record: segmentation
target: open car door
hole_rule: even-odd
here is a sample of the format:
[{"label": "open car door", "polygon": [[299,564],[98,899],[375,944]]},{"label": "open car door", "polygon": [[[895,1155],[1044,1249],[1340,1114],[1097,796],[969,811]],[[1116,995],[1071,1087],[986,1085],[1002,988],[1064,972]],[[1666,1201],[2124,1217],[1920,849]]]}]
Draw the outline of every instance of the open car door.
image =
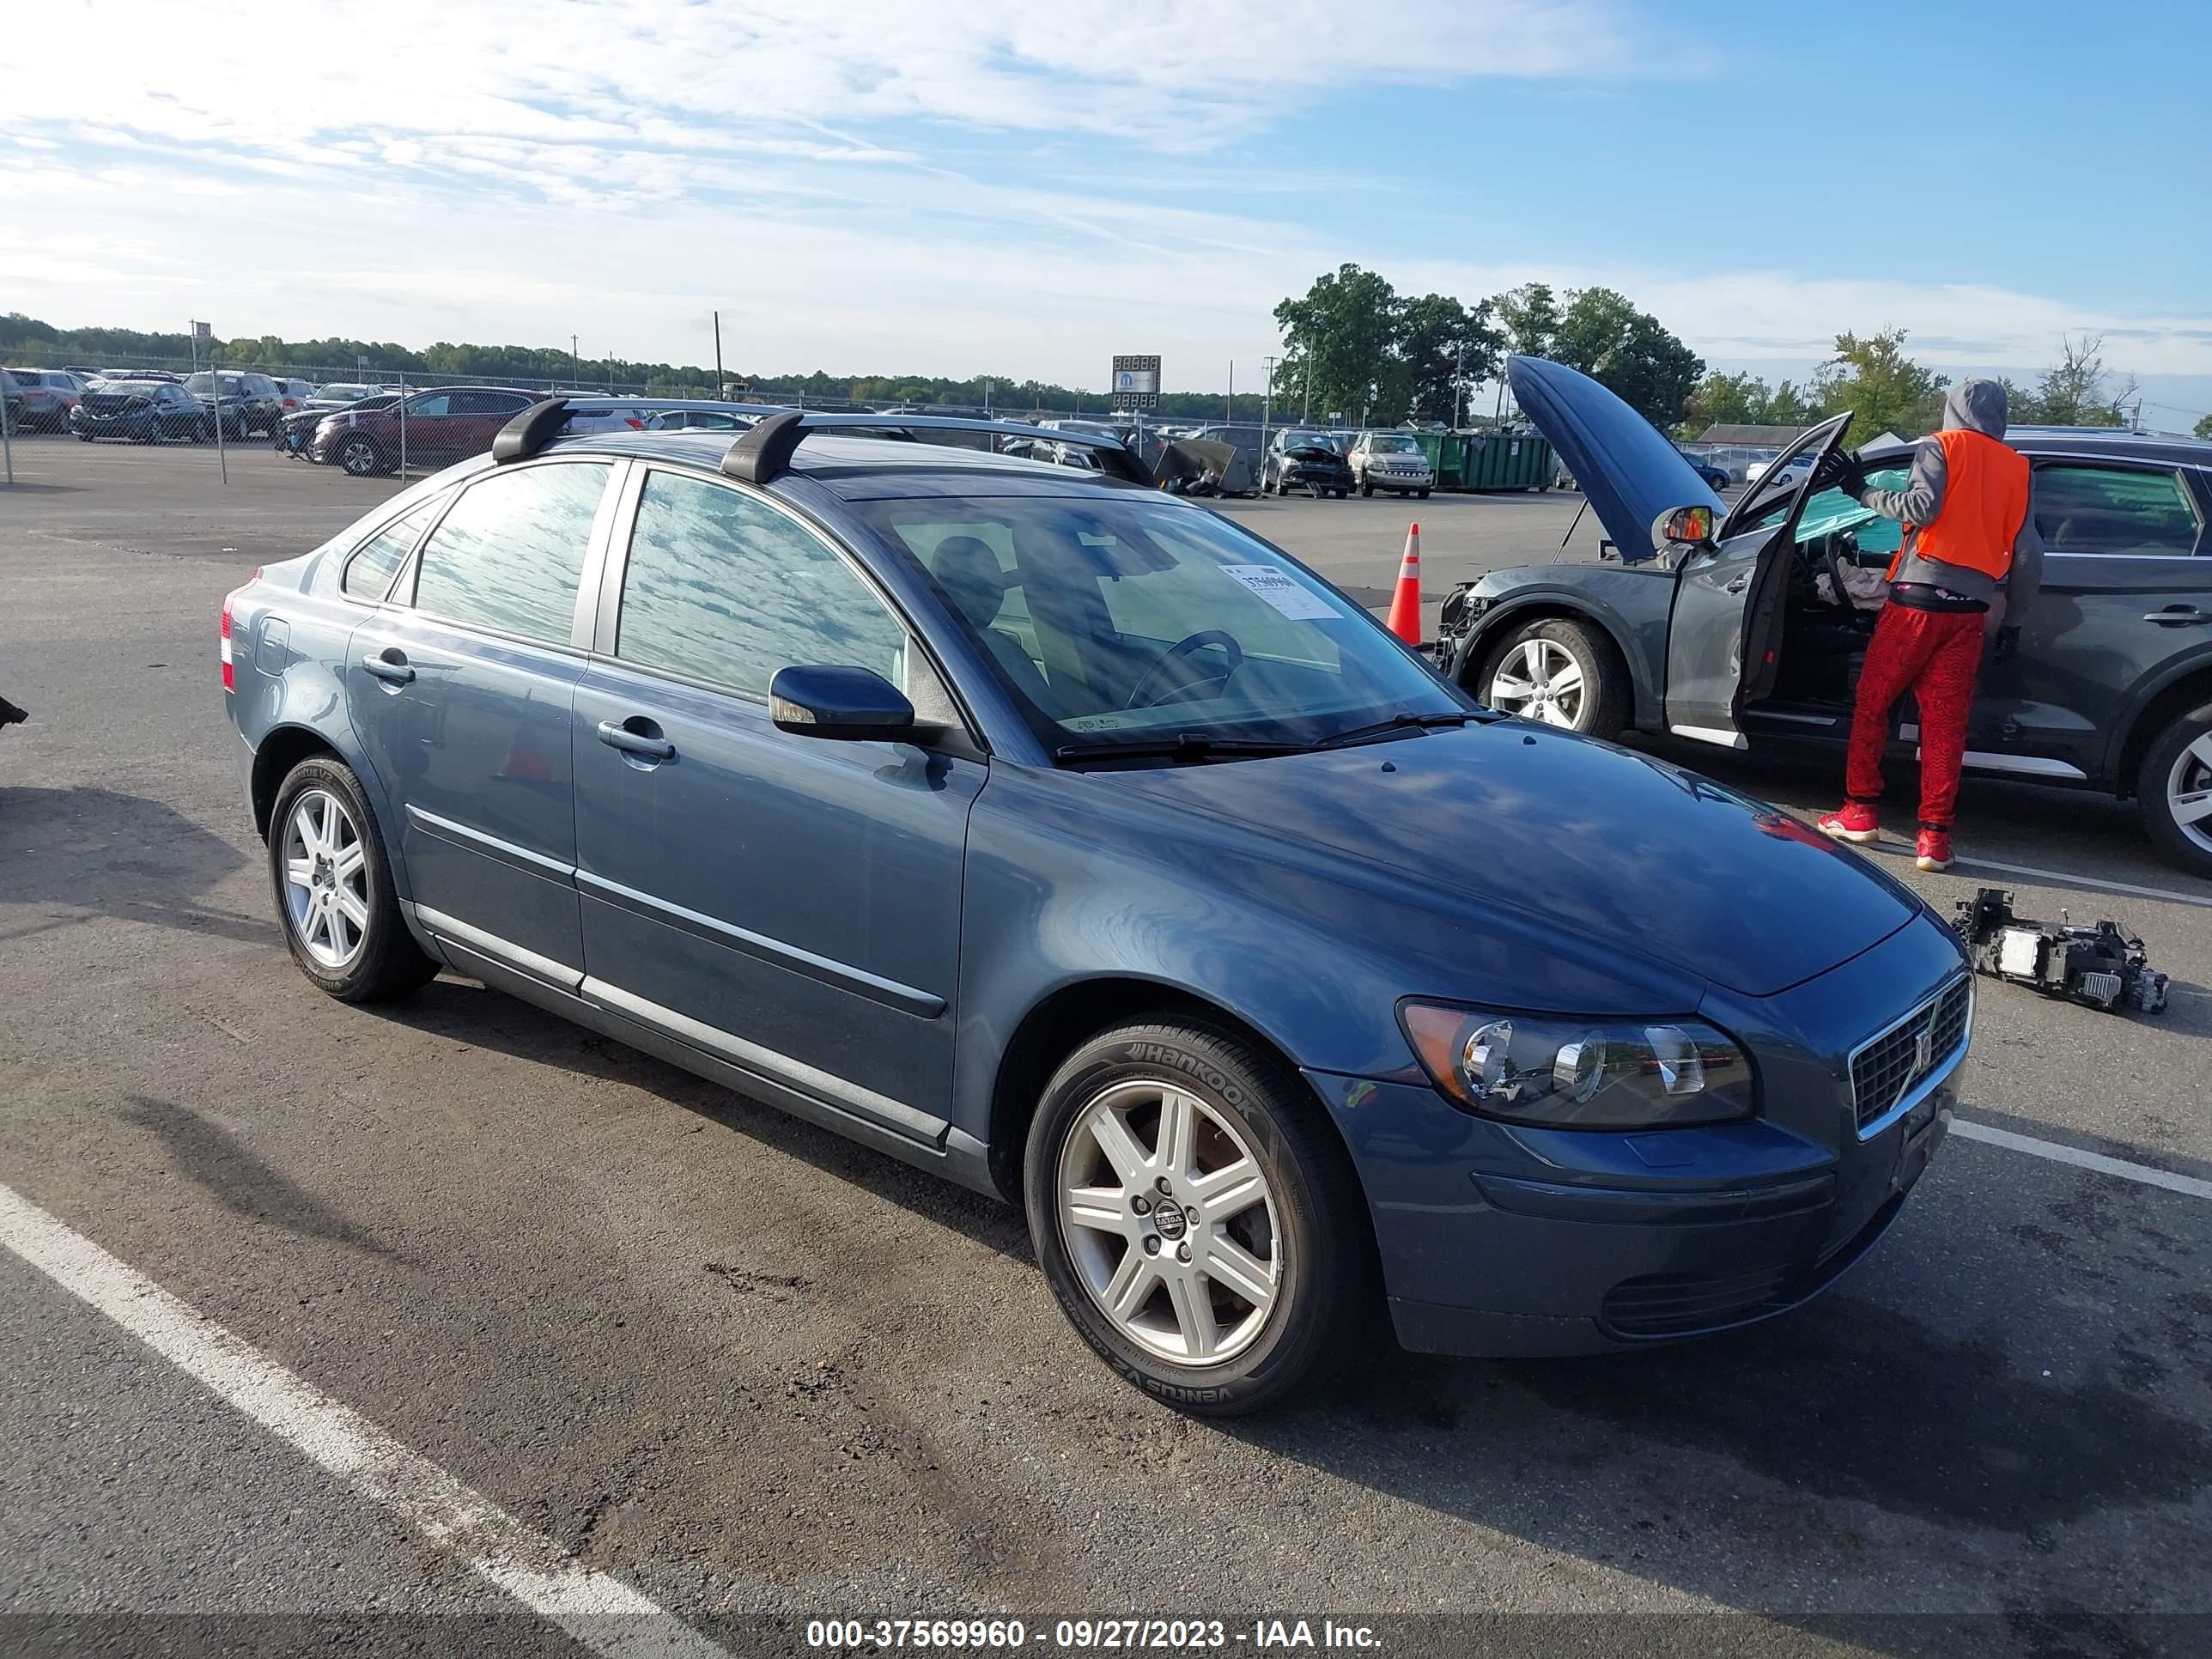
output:
[{"label": "open car door", "polygon": [[1768,469],[1767,477],[1777,477],[1801,458],[1809,462],[1792,484],[1752,485],[1731,509],[1711,543],[1691,549],[1678,566],[1668,633],[1665,711],[1668,729],[1674,735],[1739,749],[1747,746],[1736,720],[1742,705],[1766,695],[1775,678],[1797,518],[1812,491],[1812,474],[1838,444],[1850,416],[1833,416],[1808,430]]}]

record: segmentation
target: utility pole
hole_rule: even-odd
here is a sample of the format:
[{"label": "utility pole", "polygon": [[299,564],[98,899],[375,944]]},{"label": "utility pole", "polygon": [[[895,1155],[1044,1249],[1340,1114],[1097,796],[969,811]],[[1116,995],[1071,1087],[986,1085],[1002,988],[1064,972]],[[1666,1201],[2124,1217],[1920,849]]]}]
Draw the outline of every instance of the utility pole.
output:
[{"label": "utility pole", "polygon": [[1264,455],[1268,447],[1273,376],[1275,367],[1279,359],[1272,354],[1262,360],[1267,380],[1263,394],[1263,408],[1261,449]]},{"label": "utility pole", "polygon": [[719,401],[726,396],[724,375],[719,323],[719,310],[715,309],[713,314],[716,376],[714,396]]},{"label": "utility pole", "polygon": [[1453,424],[1455,428],[1463,426],[1465,390],[1464,346],[1462,342],[1456,353],[1454,380],[1455,399]]},{"label": "utility pole", "polygon": [[571,380],[572,388],[580,389],[580,360],[578,353],[578,336],[572,332],[572,375]]},{"label": "utility pole", "polygon": [[1308,352],[1305,366],[1305,380],[1302,422],[1310,425],[1310,411],[1312,364],[1311,354]]}]

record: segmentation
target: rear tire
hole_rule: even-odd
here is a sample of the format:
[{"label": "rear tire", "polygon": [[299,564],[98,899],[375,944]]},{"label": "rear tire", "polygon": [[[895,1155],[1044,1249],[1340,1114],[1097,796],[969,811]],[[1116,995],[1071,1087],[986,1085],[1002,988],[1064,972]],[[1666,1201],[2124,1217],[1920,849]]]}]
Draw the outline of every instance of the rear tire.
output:
[{"label": "rear tire", "polygon": [[385,847],[370,805],[351,770],[332,757],[317,756],[301,762],[286,777],[270,815],[266,854],[278,918],[295,961],[316,987],[343,1002],[369,1002],[404,996],[436,975],[439,965],[417,945],[402,917]]},{"label": "rear tire", "polygon": [[[1472,688],[1478,700],[1501,712],[1604,738],[1614,738],[1629,725],[1633,702],[1626,672],[1610,639],[1593,624],[1565,618],[1549,618],[1518,628],[1488,654]],[[1570,664],[1576,679],[1571,688],[1561,684]]]},{"label": "rear tire", "polygon": [[1429,499],[1431,492],[1429,489],[1418,489],[1414,493],[1417,499],[1423,500]]},{"label": "rear tire", "polygon": [[2212,805],[2212,702],[2181,714],[2169,724],[2146,752],[2135,784],[2148,834],[2162,860],[2197,875],[2212,877],[2212,811],[2188,821],[2184,814]]},{"label": "rear tire", "polygon": [[1027,1139],[1024,1193],[1035,1253],[1064,1312],[1100,1357],[1130,1385],[1194,1415],[1232,1417],[1270,1407],[1311,1380],[1319,1367],[1366,1350],[1360,1334],[1379,1309],[1371,1238],[1360,1189],[1340,1139],[1298,1079],[1276,1059],[1225,1031],[1180,1021],[1128,1024],[1094,1036],[1064,1063],[1048,1085]]}]

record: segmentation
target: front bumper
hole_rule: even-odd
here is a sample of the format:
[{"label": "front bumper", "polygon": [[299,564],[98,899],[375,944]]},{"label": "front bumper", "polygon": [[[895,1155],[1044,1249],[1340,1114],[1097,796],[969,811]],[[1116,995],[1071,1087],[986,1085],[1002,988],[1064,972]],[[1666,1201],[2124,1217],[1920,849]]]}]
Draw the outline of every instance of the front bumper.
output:
[{"label": "front bumper", "polygon": [[81,408],[71,414],[70,430],[95,437],[135,438],[150,434],[158,434],[164,429],[161,417],[148,410],[109,414],[87,411]]},{"label": "front bumper", "polygon": [[1434,489],[1434,475],[1386,474],[1370,471],[1364,482],[1373,488],[1404,491]]},{"label": "front bumper", "polygon": [[[1951,1123],[1965,1054],[1936,1068],[1911,1105],[1863,1140],[1849,1103],[1845,1054],[1869,1023],[1844,1017],[1834,1041],[1780,1054],[1754,1038],[1766,1097],[1761,1117],[1744,1123],[1641,1133],[1540,1130],[1476,1118],[1455,1109],[1423,1080],[1305,1073],[1344,1133],[1366,1192],[1399,1341],[1415,1352],[1521,1357],[1600,1352],[1711,1334],[1772,1317],[1815,1297],[1864,1255],[1893,1223]],[[1820,995],[1859,1008],[1869,987],[1932,982],[1958,963],[1933,922],[1912,927],[1847,965],[1770,1001],[1815,1008]]]}]

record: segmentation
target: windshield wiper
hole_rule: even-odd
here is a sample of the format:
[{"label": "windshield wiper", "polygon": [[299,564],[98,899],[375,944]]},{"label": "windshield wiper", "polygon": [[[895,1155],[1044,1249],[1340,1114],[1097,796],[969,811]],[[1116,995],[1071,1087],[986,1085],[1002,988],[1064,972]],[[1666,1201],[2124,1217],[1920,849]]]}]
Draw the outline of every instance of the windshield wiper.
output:
[{"label": "windshield wiper", "polygon": [[1206,759],[1273,756],[1305,752],[1316,745],[1305,743],[1212,738],[1201,733],[1185,732],[1169,738],[1121,744],[1111,743],[1063,745],[1054,751],[1056,764],[1099,760],[1139,758]]},{"label": "windshield wiper", "polygon": [[1387,720],[1334,734],[1311,745],[1317,749],[1333,749],[1390,736],[1395,733],[1447,726],[1456,727],[1483,718],[1472,711],[1455,710],[1418,714],[1401,712]]}]

